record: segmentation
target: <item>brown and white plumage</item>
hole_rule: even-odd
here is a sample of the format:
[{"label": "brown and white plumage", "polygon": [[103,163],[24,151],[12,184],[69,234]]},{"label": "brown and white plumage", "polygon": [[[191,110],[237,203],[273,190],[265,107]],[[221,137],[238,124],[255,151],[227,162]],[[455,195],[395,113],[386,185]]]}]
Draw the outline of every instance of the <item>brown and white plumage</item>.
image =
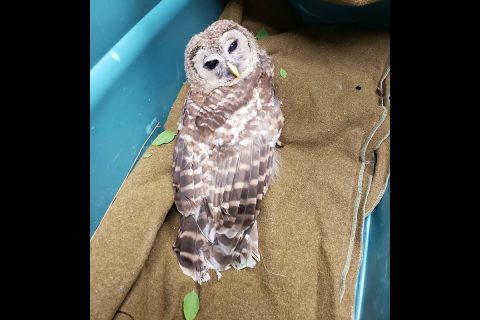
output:
[{"label": "brown and white plumage", "polygon": [[[173,165],[173,179],[176,190],[175,201],[178,211],[182,214],[178,236],[174,248],[183,272],[200,283],[210,280],[208,270],[223,271],[231,267],[239,269],[247,266],[253,268],[259,260],[257,225],[256,218],[260,211],[261,202],[276,172],[277,155],[275,148],[284,122],[279,100],[275,97],[273,77],[273,65],[265,51],[259,48],[254,37],[249,31],[232,21],[220,20],[190,40],[185,53],[185,67],[190,86],[183,113],[178,125],[179,132],[176,143]],[[232,65],[236,66],[237,76],[231,71]]]}]

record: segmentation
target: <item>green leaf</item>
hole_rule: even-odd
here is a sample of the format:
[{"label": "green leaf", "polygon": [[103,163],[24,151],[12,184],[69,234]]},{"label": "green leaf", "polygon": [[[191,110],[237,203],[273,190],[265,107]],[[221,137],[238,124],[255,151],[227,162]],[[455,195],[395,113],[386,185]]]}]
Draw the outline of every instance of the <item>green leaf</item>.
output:
[{"label": "green leaf", "polygon": [[143,156],[143,158],[148,158],[152,156],[152,154],[150,153],[145,153]]},{"label": "green leaf", "polygon": [[174,138],[176,134],[171,131],[167,130],[159,134],[156,139],[151,144],[157,146],[171,142]]},{"label": "green leaf", "polygon": [[259,40],[267,38],[269,35],[267,31],[263,26],[256,34],[257,41],[258,40]]},{"label": "green leaf", "polygon": [[287,74],[286,70],[285,70],[282,68],[280,68],[279,72],[281,77],[286,78],[288,74]]},{"label": "green leaf", "polygon": [[199,308],[199,299],[197,293],[193,290],[187,294],[184,298],[183,303],[183,312],[185,316],[186,320],[194,320],[198,312]]}]

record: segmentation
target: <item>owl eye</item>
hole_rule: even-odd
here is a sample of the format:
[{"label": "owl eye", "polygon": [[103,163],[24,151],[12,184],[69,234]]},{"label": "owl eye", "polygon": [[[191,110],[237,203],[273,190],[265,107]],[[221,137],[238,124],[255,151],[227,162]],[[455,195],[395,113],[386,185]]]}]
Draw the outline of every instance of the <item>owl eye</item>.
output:
[{"label": "owl eye", "polygon": [[204,65],[204,67],[211,70],[215,69],[215,68],[217,65],[219,61],[217,60],[213,60],[206,62]]},{"label": "owl eye", "polygon": [[235,40],[235,41],[231,43],[228,49],[228,52],[231,53],[237,48],[237,40]]}]

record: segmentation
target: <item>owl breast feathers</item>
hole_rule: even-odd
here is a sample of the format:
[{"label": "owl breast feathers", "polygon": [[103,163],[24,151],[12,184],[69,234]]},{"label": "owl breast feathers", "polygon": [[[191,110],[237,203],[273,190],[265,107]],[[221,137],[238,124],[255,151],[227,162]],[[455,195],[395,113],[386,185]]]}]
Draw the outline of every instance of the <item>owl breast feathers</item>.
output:
[{"label": "owl breast feathers", "polygon": [[279,100],[275,97],[272,60],[259,48],[252,34],[236,23],[225,19],[213,24],[202,33],[193,37],[186,49],[185,64],[190,87],[178,127],[179,131],[176,142],[173,165],[173,182],[176,189],[175,204],[181,215],[180,228],[174,247],[182,271],[200,284],[210,279],[208,269],[214,269],[220,279],[220,272],[231,268],[240,269],[246,267],[253,268],[260,259],[256,218],[260,211],[261,201],[276,173],[277,161],[276,147],[284,121]]}]

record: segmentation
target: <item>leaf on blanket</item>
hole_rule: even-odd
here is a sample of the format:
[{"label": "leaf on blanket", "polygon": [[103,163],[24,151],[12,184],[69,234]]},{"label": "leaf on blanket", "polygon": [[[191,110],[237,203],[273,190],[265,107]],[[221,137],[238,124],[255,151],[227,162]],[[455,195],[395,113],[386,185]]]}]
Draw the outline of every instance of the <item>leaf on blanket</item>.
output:
[{"label": "leaf on blanket", "polygon": [[197,293],[193,290],[187,294],[184,298],[183,303],[183,312],[185,316],[186,320],[194,320],[198,312],[199,308],[199,299]]},{"label": "leaf on blanket", "polygon": [[259,40],[267,38],[269,35],[267,31],[263,26],[256,34],[257,41],[258,40]]},{"label": "leaf on blanket", "polygon": [[150,153],[145,153],[143,156],[143,158],[148,158],[152,156],[152,154]]},{"label": "leaf on blanket", "polygon": [[286,78],[288,74],[287,74],[286,70],[285,70],[282,68],[280,68],[279,72],[281,77]]},{"label": "leaf on blanket", "polygon": [[166,130],[164,131],[158,135],[152,143],[152,145],[158,146],[164,144],[171,142],[175,137],[176,134],[169,130]]}]

